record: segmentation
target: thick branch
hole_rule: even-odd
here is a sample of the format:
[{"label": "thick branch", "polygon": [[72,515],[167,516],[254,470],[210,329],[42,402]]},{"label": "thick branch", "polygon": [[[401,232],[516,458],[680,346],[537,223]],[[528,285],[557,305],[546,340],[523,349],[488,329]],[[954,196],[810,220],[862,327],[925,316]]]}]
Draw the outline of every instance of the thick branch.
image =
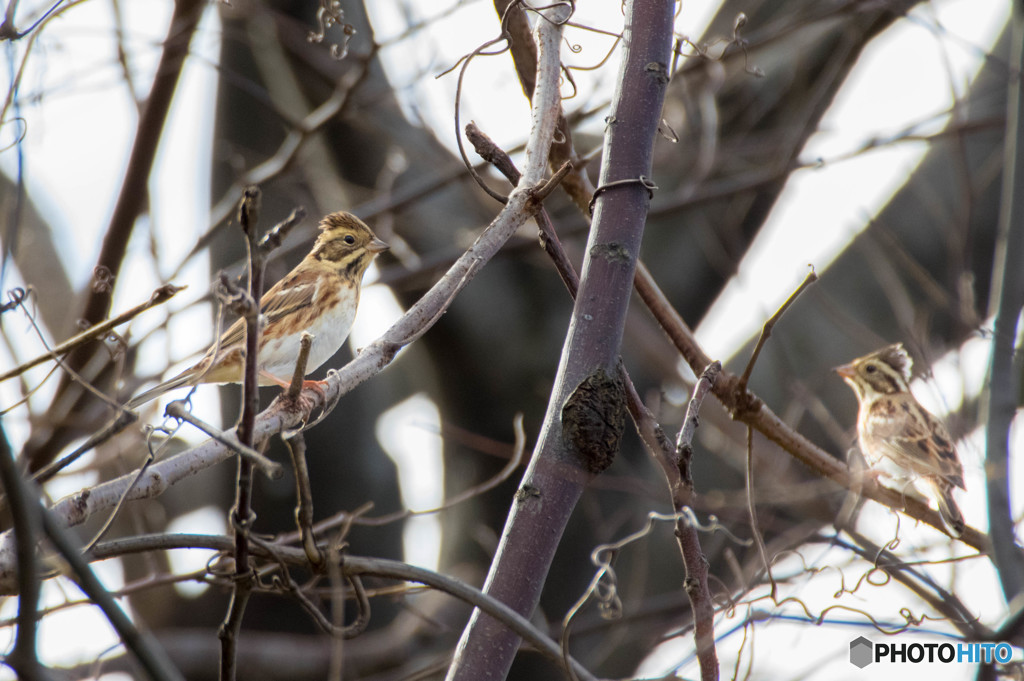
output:
[{"label": "thick branch", "polygon": [[[1024,590],[1024,561],[1017,547],[1008,475],[1010,458],[1009,443],[1010,427],[1015,415],[1020,386],[1021,364],[1014,366],[1015,342],[1018,332],[1017,323],[1024,301],[1024,270],[1020,257],[1024,250],[1024,156],[1021,146],[1024,141],[1024,95],[1019,78],[1009,78],[1008,82],[1007,113],[1003,171],[1002,200],[990,308],[990,313],[995,315],[990,371],[991,383],[985,412],[986,458],[988,515],[993,544],[993,557],[1005,598],[1009,603]],[[1012,13],[1012,64],[1024,65],[1024,12],[1019,3],[1014,3]]]},{"label": "thick branch", "polygon": [[[568,519],[586,484],[609,465],[617,450],[625,413],[619,362],[620,342],[649,199],[648,189],[638,183],[603,192],[598,200],[576,303],[541,433],[522,485],[513,505],[484,591],[526,616],[536,608],[546,575]],[[673,3],[633,3],[626,6],[624,56],[613,105],[612,124],[606,134],[602,183],[650,175],[652,143],[661,115],[671,41]],[[505,677],[519,647],[519,638],[492,619],[475,611],[460,641],[448,679],[499,679]],[[538,69],[533,101],[534,112],[545,106],[557,112],[557,105],[544,102],[545,81],[552,62],[557,70],[560,27],[551,21],[537,21]],[[549,11],[548,18],[565,8],[561,4]]]},{"label": "thick branch", "polygon": [[[695,636],[703,679],[718,679],[718,664],[714,641],[714,605],[708,585],[708,563],[701,547],[696,529],[684,514],[693,504],[694,491],[690,467],[692,455],[692,441],[697,425],[697,415],[700,405],[721,371],[721,364],[715,361],[705,370],[695,389],[675,451],[651,412],[643,403],[625,367],[621,369],[627,407],[637,430],[650,454],[663,470],[677,515],[675,532],[686,572],[684,585],[695,619]],[[536,215],[543,245],[572,297],[576,300],[580,278],[562,247],[544,209]],[[513,185],[517,185],[520,175],[508,155],[494,144],[491,139],[471,123],[467,127],[467,134],[479,154],[506,176]],[[563,646],[568,641],[563,633]],[[588,197],[584,204],[591,203]]]},{"label": "thick branch", "polygon": [[15,642],[5,661],[21,678],[31,681],[44,678],[37,654],[37,609],[41,587],[36,548],[40,535],[41,522],[38,490],[34,482],[24,480],[21,476],[5,432],[0,429],[0,481],[10,509],[17,554],[17,575],[19,587],[17,630]]}]

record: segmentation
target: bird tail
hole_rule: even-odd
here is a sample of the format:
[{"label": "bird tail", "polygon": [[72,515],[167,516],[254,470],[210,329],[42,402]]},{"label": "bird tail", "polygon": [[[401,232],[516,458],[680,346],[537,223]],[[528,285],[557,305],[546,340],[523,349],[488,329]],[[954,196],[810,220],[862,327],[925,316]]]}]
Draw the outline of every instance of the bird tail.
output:
[{"label": "bird tail", "polygon": [[171,390],[191,384],[195,377],[194,371],[186,371],[177,376],[137,395],[127,402],[125,406],[129,409],[134,409]]},{"label": "bird tail", "polygon": [[934,491],[940,514],[951,535],[956,538],[961,537],[965,529],[965,521],[953,497],[953,486],[944,480],[935,479],[929,481]]}]

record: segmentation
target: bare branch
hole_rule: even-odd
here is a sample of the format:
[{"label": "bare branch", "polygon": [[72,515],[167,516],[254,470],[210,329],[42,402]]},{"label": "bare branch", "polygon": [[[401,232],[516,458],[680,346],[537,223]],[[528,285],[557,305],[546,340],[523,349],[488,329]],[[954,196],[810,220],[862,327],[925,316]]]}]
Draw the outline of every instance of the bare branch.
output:
[{"label": "bare branch", "polygon": [[[649,196],[624,190],[600,197],[590,235],[580,288],[538,443],[509,516],[486,582],[487,593],[526,615],[532,612],[540,599],[540,592],[566,523],[585,485],[609,466],[616,453],[624,425],[626,407],[619,358],[621,337]],[[608,127],[602,182],[620,179],[609,174],[650,175],[652,144],[660,115],[667,78],[653,77],[647,69],[652,64],[667,65],[671,44],[672,17],[671,2],[640,9],[626,2],[626,25],[631,33],[632,50],[625,57],[617,82],[614,109],[621,120],[628,120],[628,136]],[[476,610],[463,633],[447,679],[453,681],[505,676],[512,663],[520,641],[497,623]],[[570,5],[556,2],[536,24],[537,76],[532,100],[534,120],[546,116],[557,121],[560,33]],[[547,163],[549,147],[539,147],[532,137],[527,147],[528,164],[540,157]],[[519,186],[535,184],[527,170]]]},{"label": "bare branch", "polygon": [[[1007,111],[1002,193],[989,313],[995,317],[990,369],[991,385],[985,412],[985,425],[988,515],[993,542],[993,556],[1005,599],[1010,603],[1024,591],[1024,558],[1018,550],[1015,515],[1011,504],[1010,471],[1012,456],[1009,445],[1011,425],[1019,405],[1022,370],[1024,370],[1024,348],[1014,346],[1019,333],[1018,322],[1024,303],[1024,271],[1020,259],[1024,249],[1024,91],[1018,78],[1009,78],[1008,83]],[[1012,10],[1011,64],[1018,69],[1024,62],[1024,12],[1016,2]]]},{"label": "bare branch", "polygon": [[812,266],[810,271],[800,285],[764,324],[760,335],[746,367],[738,383],[738,391],[745,391],[754,366],[766,341],[770,336],[775,325],[786,311],[795,301],[804,290],[819,279]]},{"label": "bare branch", "polygon": [[[256,442],[254,431],[259,409],[259,369],[261,332],[260,325],[260,303],[263,290],[264,254],[258,243],[257,225],[262,193],[257,186],[251,186],[245,189],[238,211],[238,221],[246,237],[249,279],[248,296],[253,303],[243,316],[245,332],[245,348],[242,387],[243,396],[242,413],[234,434],[242,445],[251,448]],[[235,534],[234,563],[235,569],[231,598],[225,618],[217,633],[222,646],[220,673],[221,681],[234,681],[237,672],[236,645],[247,603],[253,588],[255,576],[249,563],[250,541],[249,535],[255,515],[251,508],[253,488],[253,461],[239,456],[235,503],[230,511],[230,521]]]},{"label": "bare branch", "polygon": [[133,319],[140,314],[169,300],[187,287],[168,284],[158,288],[152,295],[149,300],[126,311],[117,316],[95,325],[58,345],[47,352],[33,359],[23,363],[17,367],[0,375],[0,382],[21,374],[30,369],[46,361],[54,359],[75,349],[83,344],[104,336],[115,328]]},{"label": "bare branch", "polygon": [[37,610],[41,588],[41,583],[36,549],[41,527],[39,491],[35,483],[22,479],[5,433],[0,429],[0,480],[10,509],[17,554],[17,576],[19,592],[16,639],[13,647],[5,662],[22,678],[31,680],[42,679],[41,670],[36,648],[37,638]]},{"label": "bare branch", "polygon": [[[372,576],[420,583],[449,594],[485,612],[511,629],[555,664],[561,666],[562,656],[559,646],[546,635],[538,630],[529,620],[502,603],[459,580],[433,571],[393,560],[346,555],[340,563],[344,576]],[[228,552],[233,546],[233,539],[224,536],[179,534],[142,536],[97,546],[90,554],[90,560],[152,550],[156,548],[166,549],[179,548],[204,548]],[[267,546],[260,542],[253,545],[253,554],[271,560],[283,560],[292,565],[300,566],[306,564],[307,558],[303,549],[277,545]],[[595,677],[577,661],[572,660],[573,669],[582,681],[596,681]]]},{"label": "bare branch", "polygon": [[241,457],[249,459],[256,466],[270,479],[279,479],[283,473],[281,465],[273,461],[251,447],[243,444],[233,435],[228,434],[194,415],[187,409],[185,400],[175,400],[167,404],[165,412],[168,416],[188,423],[220,443],[231,449]]},{"label": "bare branch", "polygon": [[312,494],[306,457],[306,445],[302,430],[284,435],[283,439],[288,449],[292,463],[295,477],[297,505],[295,511],[295,517],[302,545],[311,564],[317,568],[322,566],[324,558],[317,546],[313,526],[314,515]]}]

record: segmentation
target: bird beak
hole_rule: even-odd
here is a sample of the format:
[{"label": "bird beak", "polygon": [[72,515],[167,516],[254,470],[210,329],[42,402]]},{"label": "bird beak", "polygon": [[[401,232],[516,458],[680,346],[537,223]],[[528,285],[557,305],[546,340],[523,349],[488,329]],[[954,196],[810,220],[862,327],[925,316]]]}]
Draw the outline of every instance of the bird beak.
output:
[{"label": "bird beak", "polygon": [[390,248],[388,244],[378,238],[375,238],[368,244],[367,249],[373,253],[379,253],[386,250]]},{"label": "bird beak", "polygon": [[846,364],[834,368],[833,371],[843,378],[846,379],[852,379],[855,375],[855,370],[852,364]]}]

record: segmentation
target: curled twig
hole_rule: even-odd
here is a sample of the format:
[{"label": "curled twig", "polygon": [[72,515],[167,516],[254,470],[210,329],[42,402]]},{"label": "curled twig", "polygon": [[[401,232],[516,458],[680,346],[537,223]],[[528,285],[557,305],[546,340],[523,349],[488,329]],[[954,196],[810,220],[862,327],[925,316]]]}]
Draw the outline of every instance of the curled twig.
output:
[{"label": "curled twig", "polygon": [[320,0],[316,15],[319,31],[309,31],[307,35],[307,42],[318,44],[323,42],[329,29],[333,26],[337,25],[341,27],[343,33],[343,37],[340,43],[331,44],[330,51],[332,58],[340,61],[348,55],[348,46],[351,38],[356,32],[355,27],[344,20],[344,11],[341,6],[340,0]]},{"label": "curled twig", "polygon": [[[509,46],[508,18],[512,9],[518,4],[519,0],[517,0],[509,5],[502,17],[499,36],[480,45],[468,55],[460,59],[462,63],[457,81],[454,109],[455,134],[458,148],[463,161],[469,173],[481,188],[491,197],[504,204],[508,203],[508,198],[490,188],[483,179],[469,160],[462,139],[460,117],[460,106],[464,76],[472,59],[481,54],[499,54],[508,50]],[[506,41],[506,46],[497,52],[485,53],[484,50],[502,41]]]}]

